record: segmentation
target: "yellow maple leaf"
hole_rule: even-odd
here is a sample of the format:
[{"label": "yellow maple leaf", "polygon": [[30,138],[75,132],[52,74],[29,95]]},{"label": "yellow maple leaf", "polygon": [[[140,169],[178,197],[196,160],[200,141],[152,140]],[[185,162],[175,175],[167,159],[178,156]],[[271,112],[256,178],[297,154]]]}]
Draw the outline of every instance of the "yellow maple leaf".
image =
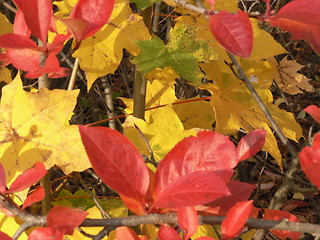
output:
[{"label": "yellow maple leaf", "polygon": [[0,107],[0,119],[1,123],[0,128],[0,153],[1,161],[6,171],[7,180],[10,182],[27,169],[33,166],[34,163],[38,161],[44,162],[47,168],[57,165],[67,174],[73,171],[82,171],[90,167],[85,150],[83,146],[77,126],[73,126],[67,125],[76,102],[79,91],[52,90],[42,89],[37,92],[27,92],[23,90],[21,81],[18,75],[13,82],[3,88],[2,97]]},{"label": "yellow maple leaf", "polygon": [[[185,130],[179,118],[172,108],[171,104],[152,112],[151,116],[149,121],[145,121],[141,119],[136,118],[132,120],[133,116],[129,116],[125,123],[123,125],[124,130],[124,134],[134,143],[141,153],[149,155],[147,150],[145,146],[141,148],[141,138],[138,134],[134,134],[132,131],[128,132],[127,129],[130,128],[132,129],[132,123],[138,126],[141,131],[149,142],[154,154],[156,160],[158,161],[162,159],[179,141],[186,137],[197,134],[197,132],[195,129]],[[131,124],[131,127],[128,123],[128,120]]]},{"label": "yellow maple leaf", "polygon": [[151,37],[148,30],[143,21],[143,18],[136,14],[132,13],[129,5],[129,1],[123,0],[117,0],[113,11],[109,21],[105,27],[93,36],[86,39],[82,42],[79,49],[74,53],[74,57],[79,58],[81,68],[85,71],[88,81],[88,91],[95,80],[100,77],[115,71],[119,65],[123,54],[123,49],[127,49],[132,55],[137,55],[140,51],[135,42],[139,40],[149,40]]},{"label": "yellow maple leaf", "polygon": [[[215,70],[219,68],[216,63],[208,63],[202,66],[208,77],[208,79],[213,79],[216,83],[203,86],[212,93],[211,103],[216,113],[216,131],[225,134],[234,134],[241,128],[249,132],[255,129],[264,129],[267,131],[266,142],[262,150],[268,151],[275,159],[280,167],[282,164],[281,155],[275,138],[265,117],[260,108],[250,93],[242,82],[234,77],[231,72],[229,73],[222,73],[217,76]],[[278,108],[272,104],[273,97],[268,87],[268,84],[259,83],[259,79],[257,78],[258,82],[254,84],[259,95],[263,101],[264,101],[272,115],[284,133],[286,137],[296,141],[302,136],[302,131],[299,124],[297,124],[292,114]]]},{"label": "yellow maple leaf", "polygon": [[153,80],[157,80],[164,83],[165,84],[170,86],[173,87],[176,82],[175,79],[180,77],[174,72],[171,67],[165,67],[164,69],[158,68],[157,68],[145,75],[145,76],[152,84]]},{"label": "yellow maple leaf", "polygon": [[288,57],[284,57],[279,64],[277,62],[275,58],[270,59],[270,61],[273,65],[277,67],[278,70],[274,77],[274,79],[282,90],[283,91],[293,95],[294,95],[303,91],[301,90],[309,91],[313,91],[313,88],[308,81],[312,80],[303,75],[297,72],[304,66],[297,63],[296,60],[288,60]]}]

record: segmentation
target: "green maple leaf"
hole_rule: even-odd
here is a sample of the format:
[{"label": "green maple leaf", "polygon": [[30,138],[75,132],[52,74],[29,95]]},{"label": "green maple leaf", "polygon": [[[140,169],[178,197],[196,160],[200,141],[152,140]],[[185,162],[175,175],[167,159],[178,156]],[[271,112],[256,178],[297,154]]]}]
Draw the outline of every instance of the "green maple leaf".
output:
[{"label": "green maple leaf", "polygon": [[137,65],[140,72],[146,74],[153,70],[157,68],[164,68],[169,66],[180,76],[188,80],[196,85],[199,85],[203,76],[202,72],[198,66],[198,62],[190,51],[184,50],[169,46],[164,44],[161,39],[155,37],[151,40],[139,41],[135,44],[142,50],[140,54],[134,58],[133,62]]}]

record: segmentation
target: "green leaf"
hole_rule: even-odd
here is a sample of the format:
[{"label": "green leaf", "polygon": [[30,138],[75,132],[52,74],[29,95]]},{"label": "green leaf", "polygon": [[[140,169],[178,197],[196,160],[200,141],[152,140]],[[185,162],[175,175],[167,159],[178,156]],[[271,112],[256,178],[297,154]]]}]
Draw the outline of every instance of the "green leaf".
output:
[{"label": "green leaf", "polygon": [[141,53],[138,56],[134,58],[133,63],[137,64],[138,68],[142,73],[146,74],[158,67],[163,68],[170,66],[179,76],[188,80],[196,85],[200,85],[203,75],[201,71],[198,66],[198,62],[190,51],[173,48],[164,44],[161,39],[155,37],[151,40],[139,41],[135,44],[141,49]]}]

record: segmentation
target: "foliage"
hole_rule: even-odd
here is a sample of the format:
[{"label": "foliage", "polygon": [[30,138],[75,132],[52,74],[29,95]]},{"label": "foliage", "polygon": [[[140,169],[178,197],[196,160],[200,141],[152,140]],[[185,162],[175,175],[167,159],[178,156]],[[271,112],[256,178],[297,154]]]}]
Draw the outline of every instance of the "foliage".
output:
[{"label": "foliage", "polygon": [[[0,14],[1,29],[0,41],[1,81],[8,84],[2,88],[0,124],[1,155],[0,172],[0,209],[4,214],[0,215],[0,239],[10,239],[19,224],[23,227],[43,226],[21,235],[21,239],[63,239],[66,234],[72,239],[79,239],[80,233],[74,230],[79,226],[88,226],[85,230],[95,235],[103,233],[111,239],[153,239],[214,239],[215,235],[209,225],[199,225],[199,217],[205,215],[226,215],[219,230],[223,239],[235,238],[241,234],[249,218],[257,218],[259,209],[254,206],[254,200],[248,200],[256,187],[252,184],[234,180],[237,165],[253,157],[262,150],[270,153],[282,171],[284,153],[280,152],[273,130],[282,132],[284,137],[296,142],[303,137],[302,130],[292,114],[276,106],[270,89],[274,81],[286,93],[293,94],[312,90],[309,79],[298,72],[303,66],[287,57],[274,57],[288,52],[260,27],[259,22],[268,23],[291,33],[293,39],[305,39],[316,52],[320,54],[319,31],[320,1],[295,0],[287,4],[276,13],[271,10],[270,0],[265,0],[267,10],[254,19],[246,12],[238,9],[238,1],[211,0],[203,3],[210,11],[199,7],[191,6],[188,2],[166,0],[166,4],[175,7],[174,27],[168,29],[167,37],[151,35],[146,25],[148,18],[145,13],[155,1],[134,1],[137,7],[146,10],[138,11],[125,0],[74,0],[54,1],[57,11],[53,11],[52,0],[14,0],[16,9],[13,27],[4,15]],[[80,65],[86,76],[88,92],[97,79],[115,72],[123,58],[124,48],[139,73],[147,80],[145,106],[150,109],[142,120],[128,115],[121,126],[124,134],[107,127],[71,126],[69,122],[80,91],[37,89],[30,88],[26,92],[22,83],[29,79],[44,78],[64,78],[72,72],[62,63],[71,56],[79,59]],[[120,199],[101,201],[55,201],[47,215],[34,217],[30,212],[37,203],[45,198],[45,188],[36,185],[53,166],[57,166],[66,174],[76,171],[81,172],[91,167],[99,177]],[[175,224],[145,225],[140,228],[132,229],[119,222],[108,229],[91,230],[85,218],[101,218],[101,205],[106,205],[104,215],[128,218],[130,214],[145,216],[176,216]],[[319,170],[319,148],[320,134],[315,134],[312,146],[304,147],[298,155],[303,172],[316,187],[320,189]],[[264,220],[283,220],[299,222],[298,218],[289,212],[267,209],[264,213]],[[177,99],[176,79],[187,82],[185,88],[191,87],[198,92],[187,99]],[[281,238],[299,239],[300,233],[272,229],[272,233]],[[316,121],[320,121],[320,109],[312,105],[305,109]],[[125,113],[132,114],[135,104],[132,99],[122,98],[126,106]],[[240,71],[244,73],[259,96],[260,103],[253,94]],[[62,192],[59,196],[79,197],[84,195],[79,191],[70,193]],[[58,55],[66,47],[70,51],[63,61]],[[271,116],[266,115],[261,105],[267,106]],[[237,144],[233,143],[228,135],[241,141]],[[20,70],[12,81],[13,69]],[[199,93],[211,94],[205,100]],[[270,118],[274,119],[280,130],[275,128]],[[95,191],[87,191],[89,195],[94,195]],[[185,8],[177,7],[178,2]],[[241,137],[240,131],[247,133]]]}]

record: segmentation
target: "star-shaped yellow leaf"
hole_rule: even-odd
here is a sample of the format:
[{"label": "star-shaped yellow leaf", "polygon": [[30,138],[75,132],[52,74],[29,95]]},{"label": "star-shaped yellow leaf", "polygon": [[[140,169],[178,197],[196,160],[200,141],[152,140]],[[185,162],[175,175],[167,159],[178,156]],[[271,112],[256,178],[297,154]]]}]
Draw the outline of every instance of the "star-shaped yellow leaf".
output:
[{"label": "star-shaped yellow leaf", "polygon": [[0,143],[1,141],[0,152],[1,162],[6,170],[7,180],[10,182],[27,169],[33,166],[34,163],[38,161],[44,162],[47,168],[57,165],[67,174],[73,171],[82,171],[90,167],[90,162],[89,162],[79,134],[78,127],[68,125],[68,121],[72,114],[79,91],[52,90],[42,89],[37,92],[27,92],[23,90],[20,78],[16,77],[14,81],[3,88],[2,97],[0,107]]}]

